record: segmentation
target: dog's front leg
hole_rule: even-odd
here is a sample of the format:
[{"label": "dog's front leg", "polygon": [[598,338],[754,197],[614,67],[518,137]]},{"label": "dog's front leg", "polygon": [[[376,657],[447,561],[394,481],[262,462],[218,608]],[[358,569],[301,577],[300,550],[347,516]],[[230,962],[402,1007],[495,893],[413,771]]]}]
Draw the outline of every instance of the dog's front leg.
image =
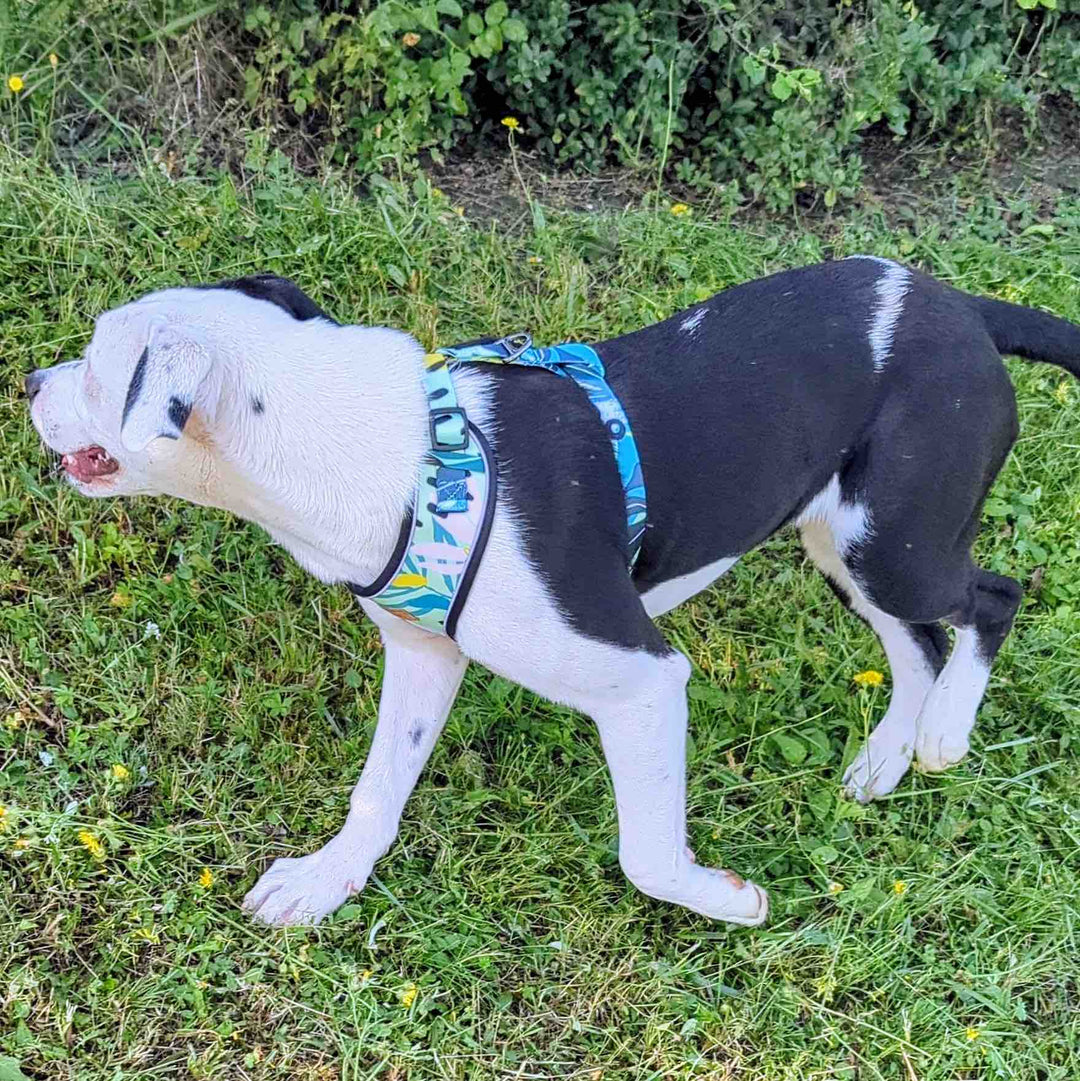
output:
[{"label": "dog's front leg", "polygon": [[468,663],[453,642],[404,625],[388,626],[382,621],[385,664],[377,728],[363,772],[351,795],[349,813],[341,831],[318,852],[299,858],[278,858],[245,898],[244,907],[266,923],[281,925],[314,923],[340,906],[349,896],[363,888],[375,863],[389,848],[395,839],[402,810],[444,725]]},{"label": "dog's front leg", "polygon": [[686,842],[686,744],[688,713],[685,688],[691,667],[684,656],[674,651],[660,658],[643,653],[622,655],[625,677],[620,681],[623,692],[593,703],[589,710],[598,726],[615,793],[619,825],[619,859],[625,874],[641,891],[657,899],[677,903],[709,917],[743,925],[757,925],[767,917],[768,901],[763,890],[730,871],[699,867]]}]

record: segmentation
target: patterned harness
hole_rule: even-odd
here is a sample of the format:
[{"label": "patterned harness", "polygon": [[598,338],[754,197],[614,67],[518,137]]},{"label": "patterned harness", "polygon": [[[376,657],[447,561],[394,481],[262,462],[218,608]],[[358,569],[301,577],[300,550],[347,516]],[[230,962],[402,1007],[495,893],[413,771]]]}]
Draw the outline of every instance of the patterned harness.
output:
[{"label": "patterned harness", "polygon": [[378,578],[367,587],[349,584],[353,594],[370,599],[395,616],[430,631],[454,638],[456,625],[490,533],[495,504],[497,473],[495,458],[488,442],[457,403],[451,372],[460,363],[482,362],[540,367],[577,382],[599,414],[612,445],[624,493],[628,535],[629,569],[632,573],[642,545],[646,519],[646,496],[640,458],[625,412],[605,378],[605,369],[594,348],[574,343],[544,348],[534,347],[528,334],[516,334],[493,343],[447,348],[425,356],[424,387],[428,398],[430,451],[421,464],[416,497],[403,525],[394,554]]}]

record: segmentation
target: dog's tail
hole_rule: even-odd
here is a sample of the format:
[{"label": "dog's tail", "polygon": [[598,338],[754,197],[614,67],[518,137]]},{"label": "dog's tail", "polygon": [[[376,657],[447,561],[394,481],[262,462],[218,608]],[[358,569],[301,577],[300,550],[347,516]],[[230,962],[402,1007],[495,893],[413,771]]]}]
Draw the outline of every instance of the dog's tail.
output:
[{"label": "dog's tail", "polygon": [[1046,362],[1062,367],[1080,380],[1080,327],[1062,318],[1034,309],[986,297],[973,297],[981,319],[999,353],[1019,356],[1027,360]]}]

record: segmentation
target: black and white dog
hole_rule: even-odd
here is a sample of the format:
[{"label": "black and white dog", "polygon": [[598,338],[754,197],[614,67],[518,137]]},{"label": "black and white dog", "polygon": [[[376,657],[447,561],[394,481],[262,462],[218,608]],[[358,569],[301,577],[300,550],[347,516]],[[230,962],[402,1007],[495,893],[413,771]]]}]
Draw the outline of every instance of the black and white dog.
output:
[{"label": "black and white dog", "polygon": [[[859,257],[790,271],[744,284],[654,326],[595,346],[637,436],[647,489],[648,528],[634,576],[628,577],[625,507],[610,444],[594,408],[574,383],[534,368],[467,364],[455,378],[461,403],[495,449],[500,483],[490,538],[453,641],[391,618],[367,600],[360,602],[381,630],[386,656],[377,732],[342,831],[311,856],[276,860],[247,895],[245,906],[270,924],[318,921],[361,887],[395,838],[400,814],[442,728],[470,658],[539,694],[586,712],[597,724],[617,799],[622,869],[641,891],[715,918],[752,926],[767,915],[765,892],[733,873],[697,866],[685,840],[686,658],[667,645],[652,620],[703,589],[784,524],[796,524],[810,556],[844,600],[881,636],[894,688],[888,710],[844,776],[848,792],[862,801],[891,792],[915,756],[922,770],[940,771],[963,758],[991,667],[1021,600],[1019,584],[976,567],[969,555],[984,498],[1017,435],[1017,410],[1002,353],[1059,364],[1080,377],[1080,327],[1033,310],[967,295],[890,261]],[[326,582],[371,583],[391,557],[429,440],[420,344],[404,332],[336,324],[290,281],[264,275],[206,287],[165,289],[102,315],[83,358],[33,373],[26,381],[33,421],[79,491],[90,496],[165,494],[228,510],[261,525],[308,570]],[[956,628],[952,651],[943,624]]]}]

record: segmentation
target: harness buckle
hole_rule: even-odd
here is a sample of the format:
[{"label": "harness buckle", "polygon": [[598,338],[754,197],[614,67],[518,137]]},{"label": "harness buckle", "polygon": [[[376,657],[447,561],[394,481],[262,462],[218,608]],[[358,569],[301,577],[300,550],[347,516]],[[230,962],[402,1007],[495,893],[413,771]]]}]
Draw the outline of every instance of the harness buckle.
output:
[{"label": "harness buckle", "polygon": [[504,361],[509,362],[514,361],[524,352],[532,346],[531,336],[525,332],[519,332],[505,337],[494,343],[494,347],[502,347],[507,353]]},{"label": "harness buckle", "polygon": [[[437,452],[461,451],[467,449],[469,441],[468,419],[464,409],[456,406],[449,406],[429,410],[429,434],[432,449]],[[460,425],[460,434],[455,438],[451,437],[443,438],[438,431],[441,425],[456,418]]]}]

